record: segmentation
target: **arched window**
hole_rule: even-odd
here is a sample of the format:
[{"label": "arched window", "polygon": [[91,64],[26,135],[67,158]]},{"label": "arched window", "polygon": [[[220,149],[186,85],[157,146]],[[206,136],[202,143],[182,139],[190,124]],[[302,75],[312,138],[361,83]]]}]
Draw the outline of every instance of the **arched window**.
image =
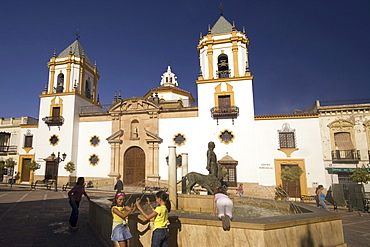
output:
[{"label": "arched window", "polygon": [[62,93],[64,90],[64,75],[65,74],[61,73],[58,75],[57,82],[57,87],[55,88],[55,92],[58,93]]},{"label": "arched window", "polygon": [[225,54],[223,53],[218,56],[218,64],[217,62],[218,70],[217,72],[218,78],[228,78],[230,74],[228,59],[228,56]]},{"label": "arched window", "polygon": [[91,99],[91,84],[89,80],[86,80],[85,85],[85,97],[89,99]]}]

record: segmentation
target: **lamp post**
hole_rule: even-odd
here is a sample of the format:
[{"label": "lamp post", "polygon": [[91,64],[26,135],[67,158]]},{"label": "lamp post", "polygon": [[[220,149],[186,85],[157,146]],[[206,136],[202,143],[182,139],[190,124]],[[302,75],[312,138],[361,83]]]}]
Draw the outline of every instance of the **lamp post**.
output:
[{"label": "lamp post", "polygon": [[57,191],[58,175],[59,163],[65,160],[67,156],[64,152],[62,155],[62,158],[60,158],[60,152],[58,152],[57,158],[53,151],[53,153],[51,155],[52,160],[56,162],[56,169],[55,186],[55,191]]}]

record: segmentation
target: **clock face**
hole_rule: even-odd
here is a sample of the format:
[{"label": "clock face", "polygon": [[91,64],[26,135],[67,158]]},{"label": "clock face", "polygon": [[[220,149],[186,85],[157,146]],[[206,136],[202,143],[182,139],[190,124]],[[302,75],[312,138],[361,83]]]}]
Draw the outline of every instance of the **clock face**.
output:
[{"label": "clock face", "polygon": [[95,134],[92,138],[91,136],[90,143],[91,145],[95,147],[99,145],[100,141],[99,136],[98,138]]},{"label": "clock face", "polygon": [[58,136],[54,134],[54,135],[51,136],[49,140],[50,144],[53,146],[57,145],[59,141],[59,140]]}]

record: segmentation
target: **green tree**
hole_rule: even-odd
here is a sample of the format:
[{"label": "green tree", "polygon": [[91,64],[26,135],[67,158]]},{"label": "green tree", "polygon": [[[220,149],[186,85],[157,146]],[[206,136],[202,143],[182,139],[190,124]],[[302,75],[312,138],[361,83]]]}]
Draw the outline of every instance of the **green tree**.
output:
[{"label": "green tree", "polygon": [[74,162],[71,161],[67,163],[64,167],[65,170],[70,173],[69,178],[69,182],[72,183],[74,179],[72,179],[74,178],[70,175],[76,170]]},{"label": "green tree", "polygon": [[64,167],[64,168],[67,172],[72,173],[75,171],[75,166],[74,162],[71,161],[67,163]]},{"label": "green tree", "polygon": [[7,169],[8,167],[10,171],[11,179],[12,179],[10,185],[11,183],[11,188],[13,183],[14,182],[13,179],[14,168],[17,164],[16,160],[15,162],[13,158],[9,158],[5,160],[5,166]]},{"label": "green tree", "polygon": [[291,167],[287,166],[281,170],[281,179],[287,181],[293,181],[297,179],[299,179],[303,172],[302,168],[298,166],[293,166]]},{"label": "green tree", "polygon": [[[281,171],[281,179],[285,181],[294,181],[299,179],[303,172],[303,170],[301,167],[297,166],[285,166]],[[297,192],[298,185],[296,183],[295,188],[295,196],[297,197],[298,190]],[[285,188],[285,192],[286,191],[289,189]]]},{"label": "green tree", "polygon": [[16,166],[17,162],[16,161],[15,162],[13,158],[9,158],[5,160],[5,167],[10,168],[14,168]]},{"label": "green tree", "polygon": [[34,172],[39,169],[40,169],[41,165],[40,167],[40,164],[33,160],[34,161],[32,161],[28,163],[26,163],[26,167],[30,170],[32,171],[31,183],[33,182],[34,178]]},{"label": "green tree", "polygon": [[356,168],[356,169],[350,177],[352,180],[358,183],[367,184],[370,180],[370,175],[365,166],[362,166],[362,168]]}]

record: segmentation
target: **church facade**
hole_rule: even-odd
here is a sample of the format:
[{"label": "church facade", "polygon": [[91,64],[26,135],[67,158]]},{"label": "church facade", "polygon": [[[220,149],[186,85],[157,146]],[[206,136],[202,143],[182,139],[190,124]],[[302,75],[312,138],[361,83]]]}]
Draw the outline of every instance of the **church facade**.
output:
[{"label": "church facade", "polygon": [[[195,107],[192,94],[181,89],[177,78],[169,66],[163,74],[159,87],[143,92],[143,97],[122,98],[117,94],[111,105],[103,109],[98,98],[99,74],[96,65],[92,64],[78,40],[75,41],[59,54],[55,54],[49,61],[49,83],[40,96],[39,116],[37,124],[19,124],[17,153],[2,153],[3,158],[13,156],[17,161],[18,182],[28,183],[33,176],[37,179],[58,179],[59,186],[68,181],[69,177],[83,176],[95,186],[113,185],[116,177],[121,176],[125,184],[139,185],[167,183],[168,169],[167,160],[169,147],[175,146],[179,158],[177,178],[181,179],[181,157],[186,154],[189,172],[193,171],[206,174],[208,141],[214,142],[217,158],[228,172],[227,183],[234,188],[238,183],[266,186],[283,186],[291,196],[308,195],[319,183],[327,187],[332,183],[349,182],[349,176],[355,168],[369,164],[370,126],[370,104],[321,105],[319,101],[305,111],[288,114],[256,116],[254,112],[253,83],[254,77],[249,68],[248,52],[249,41],[244,31],[239,31],[222,15],[205,36],[201,37],[198,44],[200,71],[197,81],[198,103]],[[288,167],[300,167],[303,172],[299,179],[292,181],[281,180],[281,171]],[[42,167],[33,174],[25,168],[25,164],[31,160],[37,161]],[[72,161],[77,169],[70,174],[63,168],[68,161]],[[6,125],[1,125],[0,144],[6,144]],[[31,148],[29,142],[31,136]]]}]

